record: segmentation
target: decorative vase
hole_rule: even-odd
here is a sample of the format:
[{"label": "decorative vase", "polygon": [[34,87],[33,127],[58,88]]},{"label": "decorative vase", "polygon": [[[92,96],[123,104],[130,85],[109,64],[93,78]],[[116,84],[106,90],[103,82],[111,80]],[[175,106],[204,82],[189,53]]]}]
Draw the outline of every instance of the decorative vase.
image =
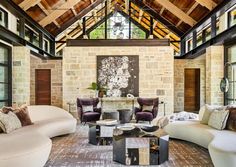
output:
[{"label": "decorative vase", "polygon": [[99,93],[99,91],[97,90],[95,90],[95,97],[98,97]]}]

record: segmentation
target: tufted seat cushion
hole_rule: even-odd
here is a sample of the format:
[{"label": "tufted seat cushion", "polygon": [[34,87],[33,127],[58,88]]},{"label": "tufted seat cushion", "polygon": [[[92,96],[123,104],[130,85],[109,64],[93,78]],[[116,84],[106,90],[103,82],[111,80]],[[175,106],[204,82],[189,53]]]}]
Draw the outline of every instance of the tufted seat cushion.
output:
[{"label": "tufted seat cushion", "polygon": [[136,119],[139,120],[148,121],[152,121],[153,119],[153,114],[150,112],[139,112],[137,113],[136,114]]}]

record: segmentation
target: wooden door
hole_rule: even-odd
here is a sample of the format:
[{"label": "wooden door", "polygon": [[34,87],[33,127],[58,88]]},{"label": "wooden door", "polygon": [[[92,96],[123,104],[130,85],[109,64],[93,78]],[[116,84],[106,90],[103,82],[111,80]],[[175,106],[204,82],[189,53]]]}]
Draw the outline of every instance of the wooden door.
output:
[{"label": "wooden door", "polygon": [[49,69],[36,69],[35,74],[35,89],[36,87],[35,93],[36,101],[36,105],[51,105],[51,70]]},{"label": "wooden door", "polygon": [[200,69],[185,69],[184,76],[185,81],[184,82],[184,109],[185,111],[194,112],[198,112],[198,111],[200,107]]}]

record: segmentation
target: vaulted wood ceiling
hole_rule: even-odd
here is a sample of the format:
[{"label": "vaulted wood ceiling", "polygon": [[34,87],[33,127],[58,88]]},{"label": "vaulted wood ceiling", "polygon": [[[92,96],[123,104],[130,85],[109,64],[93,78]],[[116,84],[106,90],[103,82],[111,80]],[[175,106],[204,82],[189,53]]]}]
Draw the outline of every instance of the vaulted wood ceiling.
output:
[{"label": "vaulted wood ceiling", "polygon": [[[160,38],[170,38],[173,40],[179,40],[179,36],[187,31],[198,22],[220,3],[224,0],[130,0],[132,1],[131,8],[132,6],[131,12],[132,20],[135,21],[148,30],[150,29],[150,17],[154,17],[154,22],[153,26],[154,30],[154,35]],[[86,24],[87,30],[104,17],[105,13],[104,2],[106,0],[12,0],[18,5],[29,15],[42,26],[55,36],[57,36],[57,40],[65,40],[69,38],[76,38],[82,34],[82,19],[85,15],[87,19]],[[125,13],[128,14],[129,0],[111,0],[107,0],[108,8],[108,14],[114,11],[117,7]],[[62,48],[64,44],[57,44],[57,52]],[[162,20],[166,23],[160,22]]]}]

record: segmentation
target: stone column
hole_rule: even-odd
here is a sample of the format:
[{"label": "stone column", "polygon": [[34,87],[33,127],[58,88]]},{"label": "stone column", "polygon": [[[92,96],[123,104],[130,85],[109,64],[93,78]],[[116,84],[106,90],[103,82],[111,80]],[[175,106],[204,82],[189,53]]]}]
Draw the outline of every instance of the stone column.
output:
[{"label": "stone column", "polygon": [[220,82],[224,75],[224,50],[223,46],[211,46],[206,49],[206,104],[210,104],[223,105],[224,100],[223,99],[223,94],[220,90]]},{"label": "stone column", "polygon": [[23,104],[30,104],[30,51],[27,47],[21,46],[15,46],[17,47],[13,47],[12,62],[13,62],[12,69],[12,102],[19,106]]}]

